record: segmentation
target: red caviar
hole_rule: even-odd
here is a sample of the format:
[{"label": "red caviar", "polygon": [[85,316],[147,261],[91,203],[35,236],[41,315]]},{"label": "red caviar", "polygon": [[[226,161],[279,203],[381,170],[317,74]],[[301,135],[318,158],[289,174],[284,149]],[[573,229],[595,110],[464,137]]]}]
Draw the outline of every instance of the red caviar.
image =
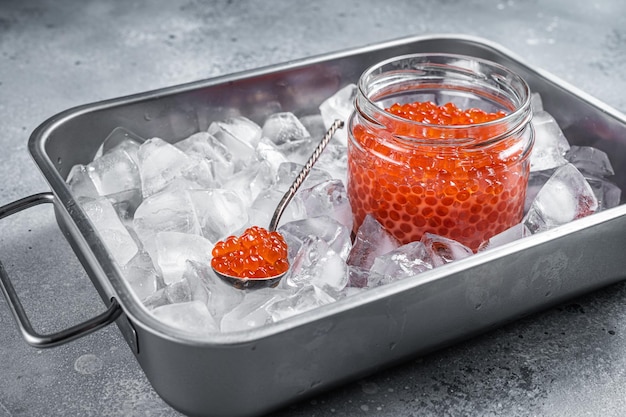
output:
[{"label": "red caviar", "polygon": [[266,229],[256,226],[252,226],[244,231],[240,237],[230,236],[224,240],[216,243],[212,251],[211,265],[216,271],[226,275],[243,278],[255,279],[272,277],[286,272],[289,267],[287,255],[287,245],[283,237],[276,231],[270,232]]},{"label": "red caviar", "polygon": [[[520,139],[514,135],[491,141],[506,132],[506,125],[497,121],[507,115],[503,112],[489,113],[477,108],[462,110],[450,103],[439,106],[429,102],[413,102],[404,104],[395,104],[386,109],[387,114],[379,116],[385,128],[366,126],[357,122],[352,129],[353,143],[348,155],[349,171],[348,192],[355,217],[355,228],[359,226],[367,214],[371,214],[403,244],[418,240],[427,232],[445,236],[458,241],[476,250],[482,242],[516,224],[522,219],[528,170],[523,148],[518,145]],[[464,146],[453,141],[468,138],[477,142],[481,146]]]},{"label": "red caviar", "polygon": [[385,110],[391,113],[416,122],[438,125],[450,126],[455,125],[469,125],[489,122],[507,116],[503,111],[489,113],[477,108],[471,108],[466,110],[462,110],[452,103],[447,103],[441,106],[438,106],[432,102],[412,102],[401,105],[397,103]]}]

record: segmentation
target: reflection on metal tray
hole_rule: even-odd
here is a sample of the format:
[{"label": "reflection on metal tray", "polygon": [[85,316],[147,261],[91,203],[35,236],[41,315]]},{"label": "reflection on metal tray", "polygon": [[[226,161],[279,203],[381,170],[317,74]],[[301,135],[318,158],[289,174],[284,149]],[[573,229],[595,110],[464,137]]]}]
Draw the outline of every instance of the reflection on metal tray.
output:
[{"label": "reflection on metal tray", "polygon": [[321,101],[346,84],[356,82],[364,68],[389,57],[418,52],[443,52],[469,55],[496,61],[518,72],[543,99],[544,107],[556,118],[572,145],[591,145],[608,153],[616,170],[615,183],[626,190],[626,117],[552,76],[530,66],[497,45],[481,39],[462,36],[431,36],[407,38],[102,102],[71,109],[49,119],[33,132],[28,147],[53,190],[57,219],[107,306],[124,312],[116,321],[153,387],[172,407],[192,415],[238,416],[259,415],[415,355],[436,349],[580,294],[623,279],[625,267],[621,249],[626,243],[624,205],[427,272],[416,277],[380,287],[262,328],[207,337],[190,336],[170,328],[154,319],[130,292],[99,238],[74,200],[64,181],[72,165],[90,161],[103,140],[116,126],[123,126],[145,137],[158,136],[179,140],[236,111],[258,122],[279,109],[301,115],[316,112]]}]

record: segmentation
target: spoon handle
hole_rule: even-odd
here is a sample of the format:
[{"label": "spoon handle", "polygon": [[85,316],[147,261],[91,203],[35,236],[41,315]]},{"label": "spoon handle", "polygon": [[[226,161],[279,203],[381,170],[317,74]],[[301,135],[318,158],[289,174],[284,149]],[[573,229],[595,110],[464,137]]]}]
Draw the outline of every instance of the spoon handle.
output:
[{"label": "spoon handle", "polygon": [[313,166],[317,161],[328,143],[336,131],[344,126],[344,121],[336,119],[327,131],[300,172],[295,179],[287,192],[283,196],[276,208],[272,218],[268,229],[270,232],[276,230],[280,219],[286,207],[294,196],[310,172]]}]

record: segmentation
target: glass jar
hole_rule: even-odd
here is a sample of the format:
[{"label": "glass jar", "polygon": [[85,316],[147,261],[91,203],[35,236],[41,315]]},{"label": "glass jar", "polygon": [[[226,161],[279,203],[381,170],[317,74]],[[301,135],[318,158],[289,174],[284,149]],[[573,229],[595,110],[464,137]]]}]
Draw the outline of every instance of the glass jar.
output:
[{"label": "glass jar", "polygon": [[[403,244],[418,240],[427,232],[453,239],[476,251],[481,243],[521,221],[529,172],[529,157],[534,141],[531,119],[530,89],[522,78],[502,65],[476,58],[449,54],[414,54],[394,58],[378,63],[364,72],[359,81],[354,111],[348,123],[348,191],[355,219],[355,231],[369,213]],[[389,112],[392,105],[430,101],[441,107],[449,102],[462,109],[481,109],[488,113],[505,112],[500,118],[488,122],[453,125],[416,122]]]}]

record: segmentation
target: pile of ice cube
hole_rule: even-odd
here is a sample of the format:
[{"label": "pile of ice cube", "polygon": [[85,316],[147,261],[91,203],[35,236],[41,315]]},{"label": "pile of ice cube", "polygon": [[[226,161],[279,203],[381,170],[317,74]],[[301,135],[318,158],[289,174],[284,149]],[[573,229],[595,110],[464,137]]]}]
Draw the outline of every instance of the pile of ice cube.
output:
[{"label": "pile of ice cube", "polygon": [[[108,248],[112,260],[117,263],[131,291],[155,317],[172,326],[195,333],[239,331],[272,323],[371,288],[412,277],[422,272],[471,255],[473,251],[447,238],[426,234],[420,241],[402,245],[372,217],[367,217],[352,240],[352,214],[346,191],[346,130],[335,135],[284,214],[279,227],[288,244],[291,269],[275,289],[237,290],[218,278],[210,268],[211,250],[216,242],[230,235],[238,235],[249,225],[267,226],[276,206],[329,125],[336,119],[346,120],[351,111],[356,86],[348,85],[321,104],[319,113],[298,117],[286,111],[270,115],[261,126],[243,116],[213,122],[208,129],[174,143],[156,137],[146,140],[120,126],[107,137],[91,163],[74,166],[67,179],[68,185]],[[536,143],[532,156],[532,173],[528,192],[527,213],[523,222],[486,242],[481,251],[620,204],[620,190],[605,178],[614,174],[606,155],[598,149],[570,146],[553,118],[541,108],[541,98],[534,94]]]}]

